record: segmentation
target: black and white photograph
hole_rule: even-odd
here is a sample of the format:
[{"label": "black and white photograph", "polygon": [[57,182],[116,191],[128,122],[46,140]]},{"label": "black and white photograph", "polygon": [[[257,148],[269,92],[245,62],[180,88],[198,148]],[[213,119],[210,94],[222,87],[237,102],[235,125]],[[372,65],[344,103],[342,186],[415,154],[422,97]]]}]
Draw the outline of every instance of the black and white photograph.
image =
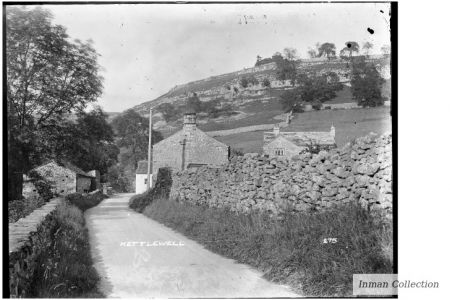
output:
[{"label": "black and white photograph", "polygon": [[[3,2],[3,298],[54,298],[241,299],[352,298],[356,297],[397,298],[401,290],[419,289],[431,293],[443,287],[437,276],[409,277],[398,272],[397,113],[397,2],[69,2]],[[417,142],[433,144],[423,133],[417,133]]]}]

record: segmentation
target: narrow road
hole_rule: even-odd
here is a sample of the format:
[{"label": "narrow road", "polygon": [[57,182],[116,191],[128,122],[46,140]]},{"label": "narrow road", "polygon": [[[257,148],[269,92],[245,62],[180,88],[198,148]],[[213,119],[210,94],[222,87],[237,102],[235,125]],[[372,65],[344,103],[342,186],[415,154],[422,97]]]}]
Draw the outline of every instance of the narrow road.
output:
[{"label": "narrow road", "polygon": [[[151,219],[128,208],[128,200],[134,194],[120,194],[105,200],[99,205],[86,212],[86,220],[89,231],[91,248],[95,266],[102,278],[100,286],[101,291],[108,297],[131,298],[200,298],[230,297],[300,297],[285,286],[276,285],[262,278],[262,274],[246,265],[240,264],[209,251],[199,244],[163,225]],[[164,242],[173,242],[172,246],[161,244]]]}]

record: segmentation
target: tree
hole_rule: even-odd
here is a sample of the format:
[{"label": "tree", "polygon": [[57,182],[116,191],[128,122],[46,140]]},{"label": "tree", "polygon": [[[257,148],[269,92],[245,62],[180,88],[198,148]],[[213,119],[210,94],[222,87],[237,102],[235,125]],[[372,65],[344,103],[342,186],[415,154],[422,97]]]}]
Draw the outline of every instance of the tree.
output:
[{"label": "tree", "polygon": [[383,105],[384,99],[382,96],[382,87],[384,80],[379,73],[374,65],[375,64],[367,64],[364,60],[360,60],[360,61],[353,63],[352,69],[351,82],[351,90],[353,99],[357,101],[358,105],[365,107],[373,107]]},{"label": "tree", "polygon": [[241,87],[246,88],[248,87],[249,82],[247,78],[245,77],[244,77],[240,79],[240,83]]},{"label": "tree", "polygon": [[51,23],[52,17],[50,12],[39,7],[31,9],[20,7],[6,7],[6,85],[7,105],[8,184],[9,198],[16,197],[21,194],[22,180],[22,175],[41,162],[40,157],[35,153],[35,149],[40,147],[42,132],[45,127],[51,126],[63,120],[65,116],[75,111],[81,111],[90,103],[95,102],[102,92],[102,79],[99,74],[98,55],[94,49],[91,41],[84,43],[78,40],[71,42],[63,27]]},{"label": "tree", "polygon": [[340,55],[341,57],[348,56],[351,61],[354,53],[359,53],[359,45],[357,42],[353,41],[349,41],[345,43],[346,46],[340,51]]},{"label": "tree", "polygon": [[283,51],[284,55],[284,58],[288,60],[288,61],[292,61],[296,59],[297,57],[297,50],[295,48],[289,47],[285,47]]},{"label": "tree", "polygon": [[296,112],[302,112],[303,110],[303,102],[299,93],[297,89],[293,89],[289,90],[286,90],[280,97],[280,104],[281,104],[284,111],[289,112],[289,111]]},{"label": "tree", "polygon": [[307,52],[309,57],[312,58],[317,58],[319,55],[317,51],[318,50],[312,49],[314,48],[309,47]]},{"label": "tree", "polygon": [[321,75],[301,73],[297,75],[296,81],[298,85],[296,88],[287,91],[282,94],[280,98],[280,102],[284,110],[288,111],[292,110],[293,112],[302,110],[305,103],[313,103],[315,108],[320,108],[319,102],[322,103],[330,100],[336,97],[336,92],[344,87],[342,85],[339,81],[339,78],[337,74],[333,72],[329,72]]},{"label": "tree", "polygon": [[178,117],[179,113],[174,106],[170,103],[164,103],[158,106],[158,112],[159,110],[162,114],[165,121],[168,122],[175,121]]},{"label": "tree", "polygon": [[[126,111],[112,120],[112,125],[116,135],[116,143],[118,147],[125,148],[129,154],[126,158],[127,161],[135,170],[139,161],[147,158],[149,133],[149,120],[131,109]],[[162,140],[163,138],[160,132],[152,130],[152,145]]]},{"label": "tree", "polygon": [[324,54],[327,58],[329,60],[336,55],[336,49],[335,44],[326,42],[326,43],[321,44],[318,50],[318,55],[320,56],[324,56]]},{"label": "tree", "polygon": [[369,42],[365,42],[367,43],[364,43],[363,48],[365,51],[365,55],[368,56],[369,56],[369,54],[372,48],[373,48],[373,44]]},{"label": "tree", "polygon": [[65,159],[84,170],[99,170],[101,174],[107,173],[109,167],[117,163],[119,153],[119,149],[114,142],[114,134],[112,126],[107,122],[107,115],[103,112],[101,108],[97,106],[89,112],[82,112],[78,113],[78,117],[75,122],[71,122],[66,134],[56,153],[56,158]]},{"label": "tree", "polygon": [[386,56],[390,55],[391,49],[390,45],[383,45],[381,48],[381,50],[384,56]]}]

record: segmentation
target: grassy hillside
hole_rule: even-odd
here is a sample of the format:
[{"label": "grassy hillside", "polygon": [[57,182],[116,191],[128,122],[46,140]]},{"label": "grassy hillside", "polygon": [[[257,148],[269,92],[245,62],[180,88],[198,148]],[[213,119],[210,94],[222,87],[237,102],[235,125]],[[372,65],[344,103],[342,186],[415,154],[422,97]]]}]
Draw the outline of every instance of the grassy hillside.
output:
[{"label": "grassy hillside", "polygon": [[[371,132],[380,133],[388,132],[392,130],[392,122],[390,114],[390,107],[380,107],[376,108],[366,108],[346,110],[327,110],[306,112],[301,114],[296,114],[289,127],[283,129],[280,131],[329,131],[332,124],[336,127],[336,141],[338,146],[341,146],[357,137],[366,135]],[[230,135],[222,137],[216,137],[216,139],[230,146],[235,149],[238,149],[244,152],[256,152],[261,153],[263,144],[263,131],[259,132],[250,132]]]}]

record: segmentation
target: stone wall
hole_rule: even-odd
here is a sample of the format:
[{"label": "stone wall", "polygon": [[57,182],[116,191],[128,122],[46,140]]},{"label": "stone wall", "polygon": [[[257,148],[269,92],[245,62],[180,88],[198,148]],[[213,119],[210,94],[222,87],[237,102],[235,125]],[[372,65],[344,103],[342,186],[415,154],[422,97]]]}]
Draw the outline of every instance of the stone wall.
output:
[{"label": "stone wall", "polygon": [[289,210],[299,211],[320,210],[339,204],[357,201],[370,210],[380,212],[389,217],[392,213],[392,144],[391,133],[380,136],[373,134],[365,137],[359,138],[340,149],[325,151],[313,155],[308,153],[293,157],[291,161],[284,159],[272,159],[256,154],[247,154],[243,156],[233,157],[230,163],[220,168],[201,167],[196,170],[187,170],[173,174],[173,182],[170,197],[185,202],[213,207],[227,207],[234,211],[247,212],[254,210],[269,211],[276,214]]},{"label": "stone wall", "polygon": [[9,233],[9,286],[11,298],[26,297],[31,287],[32,280],[36,266],[36,258],[41,253],[48,250],[48,242],[52,240],[52,234],[56,226],[56,222],[53,216],[56,206],[63,200],[60,198],[55,198],[43,206],[35,210],[30,215],[20,219],[14,223],[10,223],[8,227]]}]

